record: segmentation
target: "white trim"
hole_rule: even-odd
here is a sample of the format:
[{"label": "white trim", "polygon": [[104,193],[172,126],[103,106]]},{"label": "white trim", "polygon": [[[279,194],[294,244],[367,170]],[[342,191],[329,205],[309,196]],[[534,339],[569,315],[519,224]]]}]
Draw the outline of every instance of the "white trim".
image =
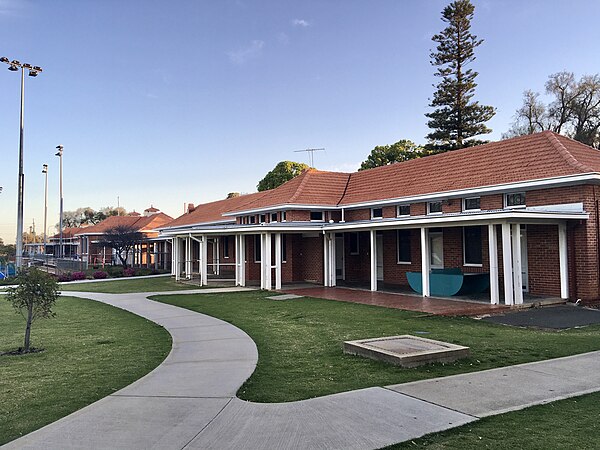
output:
[{"label": "white trim", "polygon": [[568,253],[567,230],[566,223],[563,222],[558,224],[558,231],[559,261],[560,275],[561,297],[563,299],[569,299],[569,282]]},{"label": "white trim", "polygon": [[397,264],[404,265],[411,265],[412,263],[412,237],[409,230],[409,241],[411,244],[411,254],[410,256],[411,260],[409,261],[402,261],[399,259],[400,255],[400,231],[404,231],[406,230],[402,230],[398,229],[397,231],[396,229],[396,250],[397,256],[396,260]]},{"label": "white trim", "polygon": [[481,207],[468,209],[466,206],[466,200],[477,199],[479,199],[479,202],[481,202],[481,196],[473,196],[469,197],[466,197],[462,198],[462,211],[465,212],[476,212],[481,211]]},{"label": "white trim", "polygon": [[[323,210],[310,210],[309,215],[310,222],[316,222],[318,223],[325,222],[325,211]],[[312,219],[311,217],[314,211],[316,213],[320,212],[321,214],[321,219]]]},{"label": "white trim", "polygon": [[[379,207],[374,207],[376,208],[370,208],[370,219],[372,220],[376,220],[383,219],[383,208]],[[375,210],[377,209],[381,210],[381,215],[379,216],[374,216],[374,210]]]},{"label": "white trim", "polygon": [[[436,201],[431,201],[427,202],[427,215],[439,215],[443,214],[443,201],[439,200],[434,200]],[[434,203],[439,203],[441,211],[431,212],[431,204]]]},{"label": "white trim", "polygon": [[[411,214],[410,213],[411,204],[409,203],[406,203],[402,204],[396,205],[396,218],[403,218],[410,217]],[[402,206],[408,206],[409,210],[409,213],[407,214],[400,214],[400,207],[404,207]]]}]

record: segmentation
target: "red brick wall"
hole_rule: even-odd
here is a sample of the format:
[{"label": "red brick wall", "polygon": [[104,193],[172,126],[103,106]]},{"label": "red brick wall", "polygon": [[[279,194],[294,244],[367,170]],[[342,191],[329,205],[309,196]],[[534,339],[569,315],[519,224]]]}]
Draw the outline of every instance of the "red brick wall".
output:
[{"label": "red brick wall", "polygon": [[349,282],[368,282],[370,279],[370,241],[369,232],[359,232],[359,251],[357,255],[352,255],[350,251],[350,245],[351,233],[344,233],[344,246],[345,268],[345,280]]},{"label": "red brick wall", "polygon": [[529,292],[535,295],[547,295],[560,296],[560,276],[558,242],[558,227],[555,225],[527,225],[527,249]]},{"label": "red brick wall", "polygon": [[370,208],[368,209],[346,210],[345,213],[345,221],[347,222],[363,220],[370,220],[371,216],[370,215]]}]

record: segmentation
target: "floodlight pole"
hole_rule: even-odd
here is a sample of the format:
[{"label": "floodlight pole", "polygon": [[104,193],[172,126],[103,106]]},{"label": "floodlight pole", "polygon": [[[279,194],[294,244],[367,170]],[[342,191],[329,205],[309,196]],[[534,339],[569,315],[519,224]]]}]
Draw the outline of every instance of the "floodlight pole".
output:
[{"label": "floodlight pole", "polygon": [[59,175],[60,205],[59,226],[60,230],[59,241],[59,253],[58,258],[64,258],[63,237],[63,164],[62,160],[63,152],[63,148],[62,144],[57,146],[58,152],[54,155],[59,157]]},{"label": "floodlight pole", "polygon": [[48,187],[48,165],[44,163],[42,172],[45,176],[44,204],[44,256],[47,261],[47,219]]},{"label": "floodlight pole", "polygon": [[24,128],[24,73],[26,68],[29,72],[29,76],[36,77],[43,69],[38,66],[33,66],[27,63],[22,64],[17,60],[10,61],[7,57],[1,57],[0,61],[9,65],[9,71],[16,71],[21,70],[21,81],[20,92],[21,96],[20,115],[20,129],[19,152],[18,196],[17,215],[16,253],[16,268],[22,267],[23,245],[23,219],[24,187],[23,154]]}]

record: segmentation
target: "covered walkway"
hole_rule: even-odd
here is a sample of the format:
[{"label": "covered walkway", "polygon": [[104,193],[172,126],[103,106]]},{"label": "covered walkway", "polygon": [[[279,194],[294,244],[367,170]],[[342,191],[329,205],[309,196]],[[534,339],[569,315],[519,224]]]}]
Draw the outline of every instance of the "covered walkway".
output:
[{"label": "covered walkway", "polygon": [[294,294],[332,300],[380,306],[391,308],[420,312],[437,315],[456,316],[473,316],[494,313],[499,313],[509,310],[510,306],[454,299],[450,300],[432,297],[423,297],[419,296],[376,291],[371,291],[356,289],[335,287],[325,288],[319,286],[310,288],[290,289],[284,289],[284,292]]}]

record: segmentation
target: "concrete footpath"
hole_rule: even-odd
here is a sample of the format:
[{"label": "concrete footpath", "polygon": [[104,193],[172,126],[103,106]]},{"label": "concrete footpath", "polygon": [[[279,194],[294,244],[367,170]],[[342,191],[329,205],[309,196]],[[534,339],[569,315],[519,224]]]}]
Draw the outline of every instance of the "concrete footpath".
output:
[{"label": "concrete footpath", "polygon": [[[245,402],[235,397],[237,389],[254,371],[258,357],[256,346],[247,334],[228,323],[199,313],[145,299],[150,295],[167,293],[121,294],[105,294],[71,292],[67,294],[102,302],[130,311],[164,326],[173,336],[173,348],[165,361],[149,374],[123,389],[41,429],[8,444],[2,448],[69,449],[74,448],[119,449],[159,448],[164,449],[261,448],[294,449],[373,449],[462,425],[481,417],[594,391],[600,390],[600,352],[517,366],[387,387],[376,387],[290,403],[264,404]],[[242,288],[176,291],[177,294],[231,292]]]}]

